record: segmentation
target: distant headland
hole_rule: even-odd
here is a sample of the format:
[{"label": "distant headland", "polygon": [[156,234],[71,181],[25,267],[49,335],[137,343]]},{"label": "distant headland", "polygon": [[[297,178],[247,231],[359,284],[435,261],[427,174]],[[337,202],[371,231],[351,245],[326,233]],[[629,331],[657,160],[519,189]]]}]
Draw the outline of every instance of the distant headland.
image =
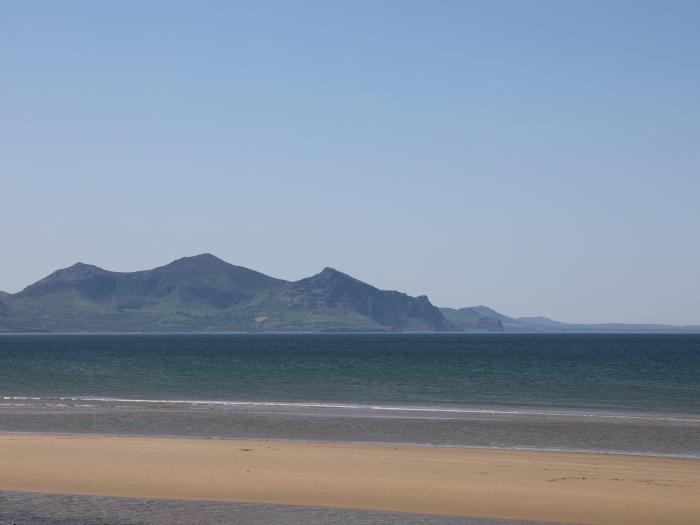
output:
[{"label": "distant headland", "polygon": [[316,275],[296,281],[277,279],[250,269],[230,264],[210,254],[182,258],[155,269],[132,272],[115,272],[82,263],[58,270],[15,294],[0,292],[0,332],[330,332],[630,332],[700,332],[700,326],[682,326],[638,324],[568,324],[541,317],[511,318],[485,306],[474,306],[456,309],[435,307],[425,295],[413,297],[401,292],[381,290],[332,268],[326,268]]}]

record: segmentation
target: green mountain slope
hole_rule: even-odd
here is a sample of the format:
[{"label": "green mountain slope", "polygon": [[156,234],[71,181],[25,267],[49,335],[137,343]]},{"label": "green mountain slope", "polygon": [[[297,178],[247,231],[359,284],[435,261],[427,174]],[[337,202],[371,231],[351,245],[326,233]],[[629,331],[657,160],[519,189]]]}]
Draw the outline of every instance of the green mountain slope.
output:
[{"label": "green mountain slope", "polygon": [[150,270],[130,273],[112,272],[90,265],[78,263],[68,268],[57,271],[21,291],[16,297],[23,300],[40,299],[42,303],[70,308],[78,305],[102,311],[116,310],[155,309],[161,310],[183,306],[203,310],[226,308],[251,299],[261,292],[278,289],[285,285],[285,281],[272,278],[251,270],[229,264],[211,255],[205,254],[200,256],[182,258],[167,265]]},{"label": "green mountain slope", "polygon": [[151,270],[132,272],[113,272],[82,263],[54,272],[16,294],[4,296],[0,311],[0,331],[235,331],[410,330],[431,331],[448,329],[449,325],[440,312],[425,296],[414,298],[398,292],[380,290],[335,270],[327,269],[315,276],[295,282],[276,279],[246,268],[232,265],[209,254],[183,258]]},{"label": "green mountain slope", "polygon": [[504,327],[500,318],[487,312],[481,312],[480,309],[485,307],[467,307],[459,309],[443,308],[439,309],[453,328],[459,331],[477,331],[500,332],[504,332]]},{"label": "green mountain slope", "polygon": [[0,317],[7,317],[10,315],[11,311],[9,307],[1,300],[0,301]]},{"label": "green mountain slope", "polygon": [[285,306],[287,310],[312,312],[325,318],[316,323],[315,329],[352,329],[354,324],[357,328],[371,330],[386,327],[401,330],[430,331],[443,331],[450,327],[439,310],[431,304],[426,296],[414,297],[395,291],[383,291],[331,268],[326,268],[321,272],[311,277],[292,283],[275,296],[275,301]]},{"label": "green mountain slope", "polygon": [[112,272],[83,262],[57,271],[15,294],[0,292],[0,332],[115,332],[138,331],[146,332],[317,331],[398,331],[519,332],[557,333],[576,332],[700,332],[700,326],[679,327],[664,325],[608,324],[574,324],[558,322],[544,317],[509,317],[485,306],[438,309],[424,296],[414,297],[395,291],[382,290],[329,267],[313,276],[294,282],[274,278],[246,268],[230,264],[210,254],[182,258],[155,269],[133,272]]}]

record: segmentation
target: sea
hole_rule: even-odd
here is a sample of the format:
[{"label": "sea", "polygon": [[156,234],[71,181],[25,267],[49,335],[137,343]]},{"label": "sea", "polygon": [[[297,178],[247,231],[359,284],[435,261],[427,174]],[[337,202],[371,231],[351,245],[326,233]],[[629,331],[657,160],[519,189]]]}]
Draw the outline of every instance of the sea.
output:
[{"label": "sea", "polygon": [[[700,335],[684,334],[129,334],[46,335],[0,335],[0,432],[190,437],[195,438],[284,440],[319,442],[385,443],[427,446],[582,452],[700,458]],[[17,523],[58,523],[52,496],[0,494],[0,525],[5,511]],[[355,523],[408,523],[407,519],[392,522],[389,516],[353,513]],[[30,517],[20,512],[23,506],[46,511],[54,518]],[[96,508],[74,496],[79,507]],[[254,512],[274,512],[274,507],[264,506]],[[167,503],[152,504],[167,514]],[[322,520],[327,523],[342,523],[346,518]],[[75,515],[65,519],[79,524]],[[254,507],[236,506],[248,512]],[[241,513],[236,522],[246,522]]]}]

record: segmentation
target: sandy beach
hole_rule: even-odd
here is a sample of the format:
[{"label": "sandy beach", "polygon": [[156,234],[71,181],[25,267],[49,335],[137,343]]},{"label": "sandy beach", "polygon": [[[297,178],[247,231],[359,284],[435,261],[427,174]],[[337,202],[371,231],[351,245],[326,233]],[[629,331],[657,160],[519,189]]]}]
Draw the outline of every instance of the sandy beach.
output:
[{"label": "sandy beach", "polygon": [[596,524],[696,524],[700,509],[700,461],[651,457],[401,446],[189,439],[25,435],[0,435],[0,490],[153,498],[291,504],[451,515]]}]

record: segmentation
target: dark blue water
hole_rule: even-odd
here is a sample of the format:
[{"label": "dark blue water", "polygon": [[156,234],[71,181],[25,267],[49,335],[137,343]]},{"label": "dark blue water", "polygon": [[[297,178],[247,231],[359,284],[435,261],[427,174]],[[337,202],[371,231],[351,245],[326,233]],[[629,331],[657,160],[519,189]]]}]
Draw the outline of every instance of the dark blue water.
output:
[{"label": "dark blue water", "polygon": [[0,431],[73,432],[421,443],[437,445],[559,449],[700,456],[700,335],[539,335],[529,334],[447,335],[391,335],[74,335],[0,336]]},{"label": "dark blue water", "polygon": [[65,396],[98,396],[155,399],[353,403],[425,406],[509,406],[595,408],[700,414],[700,336],[692,335],[217,335],[130,335],[126,336],[17,336],[0,338],[0,393],[4,396],[60,397]]}]

